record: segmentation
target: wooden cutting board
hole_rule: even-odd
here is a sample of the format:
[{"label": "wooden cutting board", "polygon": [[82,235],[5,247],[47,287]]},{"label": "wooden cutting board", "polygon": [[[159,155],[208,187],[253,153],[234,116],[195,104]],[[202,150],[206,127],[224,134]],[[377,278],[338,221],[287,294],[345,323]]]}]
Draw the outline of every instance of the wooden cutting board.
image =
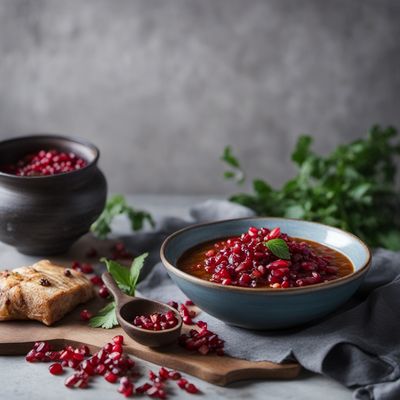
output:
[{"label": "wooden cutting board", "polygon": [[54,345],[55,349],[59,349],[67,344],[77,345],[82,344],[87,344],[92,352],[97,350],[112,339],[115,335],[120,334],[124,335],[125,343],[125,351],[141,359],[181,371],[217,385],[226,385],[235,381],[247,379],[293,379],[299,374],[301,367],[298,363],[279,364],[268,362],[256,362],[243,360],[225,356],[221,357],[213,354],[204,356],[197,353],[192,353],[177,345],[171,345],[164,348],[153,349],[140,345],[126,335],[120,327],[109,330],[92,328],[88,327],[87,322],[80,321],[79,314],[83,307],[94,311],[103,305],[97,298],[91,303],[77,309],[52,327],[48,327],[38,322],[32,321],[18,321],[0,322],[0,355],[24,355],[30,350],[35,341],[49,341]]}]

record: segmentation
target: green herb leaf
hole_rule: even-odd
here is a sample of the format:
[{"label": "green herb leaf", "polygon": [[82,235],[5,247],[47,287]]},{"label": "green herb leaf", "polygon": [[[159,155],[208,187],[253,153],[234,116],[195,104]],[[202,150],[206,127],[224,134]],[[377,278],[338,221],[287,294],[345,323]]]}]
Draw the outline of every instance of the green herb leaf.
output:
[{"label": "green herb leaf", "polygon": [[292,159],[295,163],[296,162],[300,167],[304,162],[310,155],[310,147],[313,141],[311,137],[307,135],[304,135],[299,138],[295,149],[293,153],[292,154]]},{"label": "green herb leaf", "polygon": [[276,238],[278,239],[272,239],[266,242],[264,242],[264,245],[277,257],[281,259],[290,260],[290,254],[288,246],[286,242],[282,239]]},{"label": "green herb leaf", "polygon": [[221,157],[221,160],[225,162],[230,168],[232,170],[226,171],[225,170],[224,175],[225,179],[232,179],[236,181],[237,183],[242,184],[245,180],[245,176],[240,164],[238,160],[233,154],[231,146],[226,146],[223,153]]},{"label": "green herb leaf", "polygon": [[129,294],[133,296],[134,294],[135,296],[135,290],[138,279],[142,268],[143,268],[146,257],[147,259],[148,253],[143,253],[143,254],[139,256],[134,259],[130,268],[130,290]]},{"label": "green herb leaf", "polygon": [[115,195],[108,200],[103,211],[97,220],[92,224],[91,229],[93,234],[102,239],[106,238],[108,234],[112,232],[111,223],[115,217],[125,213],[130,220],[132,230],[135,231],[142,229],[145,223],[147,222],[152,226],[154,226],[154,222],[151,216],[148,212],[137,210],[127,204],[125,198],[121,195]]},{"label": "green herb leaf", "polygon": [[108,271],[112,276],[118,285],[120,289],[129,294],[131,290],[131,284],[130,273],[128,268],[113,260],[109,260],[103,257],[100,261],[105,262]]},{"label": "green herb leaf", "polygon": [[241,168],[238,159],[233,155],[232,148],[231,146],[226,146],[224,150],[222,157],[221,155],[221,160],[226,162],[229,165],[234,168]]},{"label": "green herb leaf", "polygon": [[88,325],[94,328],[99,328],[110,329],[118,325],[118,323],[115,310],[116,308],[115,302],[111,302],[99,311],[97,315],[91,318]]}]

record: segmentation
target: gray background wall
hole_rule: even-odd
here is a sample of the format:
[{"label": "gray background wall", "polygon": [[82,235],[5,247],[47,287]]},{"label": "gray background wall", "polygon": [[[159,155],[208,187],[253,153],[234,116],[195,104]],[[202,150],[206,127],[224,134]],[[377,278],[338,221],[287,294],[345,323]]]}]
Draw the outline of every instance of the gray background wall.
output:
[{"label": "gray background wall", "polygon": [[294,173],[288,157],[299,133],[306,132],[316,135],[316,149],[327,152],[340,142],[362,136],[366,129],[375,122],[400,125],[400,2],[395,0],[137,0],[0,0],[0,137],[4,138],[32,132],[54,132],[79,136],[94,141],[102,151],[101,165],[109,179],[111,190],[135,193],[227,193],[234,188],[222,181],[222,166],[218,159],[225,144],[233,144],[250,174],[263,175],[276,185]]}]

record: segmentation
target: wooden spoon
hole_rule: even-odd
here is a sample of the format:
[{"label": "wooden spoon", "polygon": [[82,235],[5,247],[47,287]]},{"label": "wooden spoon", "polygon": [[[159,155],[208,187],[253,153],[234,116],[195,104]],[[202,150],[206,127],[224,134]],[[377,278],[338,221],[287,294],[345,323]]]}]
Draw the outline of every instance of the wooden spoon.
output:
[{"label": "wooden spoon", "polygon": [[[121,291],[109,272],[104,272],[102,275],[103,282],[114,298],[116,303],[116,314],[118,322],[125,332],[133,339],[139,343],[149,347],[157,347],[176,342],[180,334],[182,326],[182,319],[177,310],[163,303],[143,298],[129,296]],[[136,326],[131,323],[136,316],[147,315],[155,313],[164,313],[168,311],[173,311],[178,319],[178,324],[173,328],[157,331],[143,329]]]}]

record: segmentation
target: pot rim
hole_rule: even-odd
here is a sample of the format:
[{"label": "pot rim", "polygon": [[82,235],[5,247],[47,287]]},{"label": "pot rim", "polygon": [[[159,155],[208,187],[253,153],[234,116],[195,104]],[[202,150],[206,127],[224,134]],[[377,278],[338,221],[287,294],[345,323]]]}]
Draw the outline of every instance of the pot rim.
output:
[{"label": "pot rim", "polygon": [[12,179],[24,181],[27,180],[31,181],[36,180],[48,180],[68,176],[74,176],[89,169],[94,165],[96,165],[100,156],[100,149],[92,143],[84,139],[63,135],[44,133],[34,134],[7,139],[0,141],[0,150],[3,145],[15,142],[34,139],[35,140],[44,142],[48,139],[57,139],[66,142],[80,144],[93,152],[94,156],[91,161],[86,160],[87,164],[86,166],[77,170],[50,175],[24,176],[15,175],[0,171],[0,177],[5,177]]}]

